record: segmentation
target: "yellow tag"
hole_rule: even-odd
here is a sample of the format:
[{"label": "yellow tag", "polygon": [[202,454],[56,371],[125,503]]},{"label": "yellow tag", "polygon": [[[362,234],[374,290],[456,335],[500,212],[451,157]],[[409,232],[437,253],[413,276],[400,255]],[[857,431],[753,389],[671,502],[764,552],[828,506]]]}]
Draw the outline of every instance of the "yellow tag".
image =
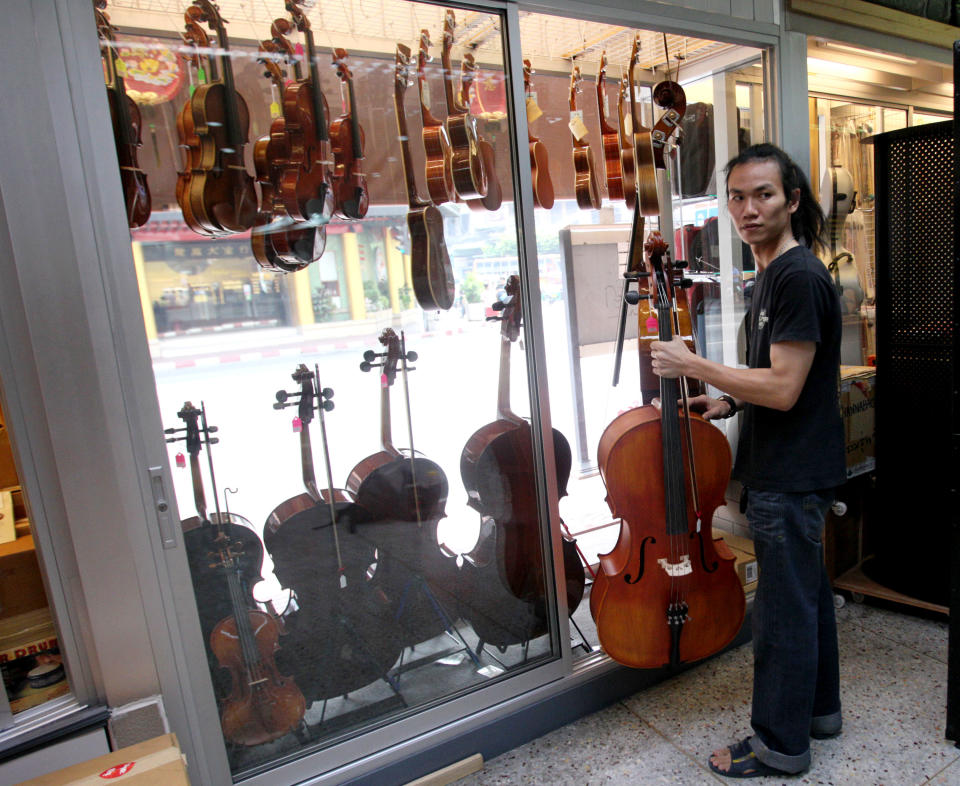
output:
[{"label": "yellow tag", "polygon": [[543,115],[542,111],[539,107],[536,100],[536,93],[531,93],[527,98],[526,103],[526,107],[528,122],[533,122]]},{"label": "yellow tag", "polygon": [[121,78],[125,78],[127,75],[127,71],[125,63],[121,58],[117,57],[115,60],[115,70],[117,75]]},{"label": "yellow tag", "polygon": [[632,135],[632,118],[629,114],[624,116],[624,131],[627,136]]},{"label": "yellow tag", "polygon": [[274,101],[275,102],[271,102],[269,109],[272,118],[277,118],[281,116],[281,108],[278,102]]},{"label": "yellow tag", "polygon": [[581,110],[577,110],[570,113],[570,121],[568,125],[571,132],[577,141],[581,141],[587,134],[588,130],[583,121]]}]

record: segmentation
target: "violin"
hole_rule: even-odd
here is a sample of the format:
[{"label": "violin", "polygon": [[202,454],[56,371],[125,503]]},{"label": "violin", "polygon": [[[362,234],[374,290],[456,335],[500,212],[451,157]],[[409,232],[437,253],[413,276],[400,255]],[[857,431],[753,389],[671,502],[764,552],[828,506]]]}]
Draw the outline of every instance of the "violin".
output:
[{"label": "violin", "polygon": [[[598,445],[598,462],[612,515],[622,520],[617,541],[611,552],[599,555],[599,569],[591,594],[590,606],[602,647],[612,659],[635,668],[656,668],[697,661],[721,649],[734,639],[743,621],[745,600],[732,552],[713,541],[711,523],[714,510],[723,503],[731,466],[730,446],[721,430],[687,408],[687,392],[682,380],[660,378],[660,408],[649,405],[627,410],[607,425]],[[668,246],[655,231],[644,245],[656,283],[659,340],[670,341],[676,328],[673,287],[664,258]]]},{"label": "violin", "polygon": [[185,220],[193,231],[213,236],[247,231],[257,218],[258,202],[254,181],[245,168],[243,151],[247,141],[249,113],[245,100],[236,90],[224,21],[213,3],[208,0],[194,0],[191,20],[206,22],[217,35],[220,78],[197,87],[189,101],[191,123],[183,123],[187,136],[181,139],[181,144],[191,148],[190,161],[195,163],[183,193],[179,194]]},{"label": "violin", "polygon": [[607,62],[606,51],[601,54],[601,62],[597,77],[596,91],[600,128],[602,138],[606,180],[608,195],[611,200],[619,200],[624,198],[624,189],[621,160],[621,146],[619,130],[609,124],[606,118],[605,101],[605,86]]},{"label": "violin", "polygon": [[411,67],[411,50],[405,45],[397,43],[395,70],[395,91],[394,100],[398,131],[401,148],[401,158],[408,199],[407,223],[411,246],[411,271],[414,293],[418,303],[424,310],[438,309],[447,310],[452,306],[455,294],[455,281],[444,237],[443,217],[438,209],[432,202],[420,198],[411,156],[404,104],[405,91],[410,81]]},{"label": "violin", "polygon": [[[505,286],[507,300],[499,304],[501,312],[501,350],[497,408],[497,419],[477,430],[466,443],[461,454],[460,470],[469,505],[481,514],[481,531],[476,546],[464,556],[465,564],[477,569],[472,575],[477,587],[461,605],[461,610],[483,641],[500,646],[527,641],[546,632],[544,580],[534,468],[532,432],[529,422],[510,410],[510,348],[519,336],[522,309],[519,277],[511,274]],[[573,540],[564,536],[563,551],[569,614],[573,613],[583,596],[585,575]],[[552,430],[559,496],[564,497],[573,459],[569,443],[559,430]]]},{"label": "violin", "polygon": [[[193,171],[199,171],[204,160],[208,160],[214,153],[210,151],[212,140],[199,137],[194,122],[191,101],[187,100],[177,114],[176,125],[179,142],[185,157],[183,169],[178,173],[175,196],[188,226],[199,228],[199,221],[193,214],[189,197]],[[202,12],[197,6],[191,5],[184,12],[185,30],[180,34],[185,46],[180,56],[190,74],[205,74],[211,80],[217,80],[217,63],[204,53],[210,50],[209,38],[200,23]]]},{"label": "violin", "polygon": [[[369,520],[369,514],[353,502],[348,492],[333,487],[324,417],[334,406],[332,389],[320,386],[318,373],[300,364],[292,376],[300,388],[292,392],[278,390],[273,408],[298,407],[293,429],[299,432],[301,467],[305,491],[281,503],[269,514],[264,527],[264,543],[274,563],[274,574],[282,586],[291,590],[299,608],[286,616],[285,662],[310,702],[341,696],[382,679],[392,686],[388,673],[402,652],[402,635],[395,619],[394,602],[384,593],[381,572],[383,558],[378,556],[376,544],[359,533],[357,526]],[[321,490],[316,479],[309,425],[319,412],[327,481],[326,489]]]},{"label": "violin", "polygon": [[[364,532],[369,533],[385,557],[384,581],[389,582],[395,596],[405,598],[399,618],[407,644],[416,644],[449,630],[457,601],[448,592],[457,578],[456,554],[438,540],[437,525],[445,515],[448,486],[446,475],[436,463],[420,455],[413,448],[413,433],[406,379],[418,354],[407,349],[403,338],[387,327],[378,338],[384,351],[366,350],[360,369],[364,372],[380,369],[381,426],[380,449],[357,464],[347,477],[346,488],[360,506],[370,513],[371,520],[363,526]],[[406,455],[394,446],[392,436],[390,393],[400,368],[407,397],[408,431],[411,445]]]},{"label": "violin", "polygon": [[94,0],[98,34],[101,42],[102,57],[105,69],[108,98],[129,228],[141,227],[148,220],[151,210],[151,198],[146,175],[139,167],[138,151],[142,144],[141,138],[142,122],[140,112],[135,102],[127,95],[123,80],[125,66],[116,54],[115,30],[104,11],[107,5],[106,0]]},{"label": "violin", "polygon": [[[333,61],[346,94],[346,111],[331,123],[328,131],[332,148],[334,166],[333,173],[333,196],[336,213],[347,219],[363,219],[369,208],[369,198],[366,179],[361,166],[364,156],[364,133],[359,121],[352,74],[347,65],[348,51],[337,47],[333,53]],[[315,84],[314,96],[319,92],[319,80]]]},{"label": "violin", "polygon": [[[502,189],[496,173],[496,164],[495,149],[490,141],[478,134],[478,148],[487,176],[487,187],[486,194],[479,198],[467,200],[468,206],[474,210],[482,210],[495,211],[499,209],[502,203]],[[460,101],[463,106],[470,107],[470,93],[474,86],[477,67],[473,53],[467,52],[463,57],[461,64],[461,82]],[[479,96],[474,89],[474,94],[480,103]]]},{"label": "violin", "polygon": [[[259,581],[263,552],[259,539],[246,520],[233,514],[217,512],[212,520],[208,518],[199,461],[202,441],[207,444],[211,481],[215,485],[212,461],[209,448],[218,438],[209,436],[218,430],[207,424],[205,408],[198,409],[188,401],[177,415],[187,424],[184,429],[165,429],[167,435],[184,431],[186,436],[168,438],[168,443],[184,439],[189,453],[197,517],[183,521],[184,540],[200,614],[201,628],[209,648],[208,653],[230,675],[232,688],[221,701],[221,722],[224,738],[231,743],[248,746],[258,745],[283,736],[301,725],[305,711],[304,697],[293,680],[280,675],[274,660],[280,636],[278,623],[272,616],[258,608],[250,593],[253,577]],[[212,669],[216,686],[219,669]]]},{"label": "violin", "polygon": [[[283,113],[289,140],[290,156],[284,164],[280,188],[282,201],[287,214],[295,220],[308,221],[320,227],[319,231],[325,236],[325,225],[332,217],[335,205],[330,173],[326,162],[330,160],[330,139],[328,131],[329,108],[320,86],[318,59],[310,22],[298,3],[287,1],[287,7],[297,28],[304,36],[306,58],[309,65],[309,76],[305,80],[299,77],[283,91]],[[363,158],[362,133],[359,144],[354,136],[354,108],[352,79],[349,84],[351,149],[355,160]],[[362,182],[365,195],[366,181],[358,180],[358,170],[352,172],[355,187]],[[350,79],[349,72],[343,78]]]},{"label": "violin", "polygon": [[[593,153],[588,142],[572,133],[573,141],[573,159],[575,174],[575,193],[578,206],[582,209],[599,209],[601,205],[601,199],[598,182],[594,165]],[[577,110],[576,95],[582,81],[581,72],[579,66],[574,66],[571,75],[569,104],[572,121],[576,116]]]},{"label": "violin", "polygon": [[450,169],[457,196],[463,200],[472,200],[486,196],[488,186],[488,171],[485,166],[485,159],[481,154],[475,119],[469,110],[469,104],[458,102],[453,83],[451,55],[455,26],[455,14],[448,8],[445,12],[441,60],[447,110],[447,117],[444,124],[451,148]]},{"label": "violin", "polygon": [[[534,202],[536,207],[551,209],[555,201],[553,185],[550,177],[548,163],[548,152],[545,144],[531,133],[528,122],[528,139]],[[523,65],[525,97],[528,102],[532,100],[532,76],[533,70],[529,59],[524,59]]]},{"label": "violin", "polygon": [[422,137],[426,158],[425,170],[428,194],[434,205],[438,205],[456,200],[456,192],[451,169],[452,149],[445,125],[433,115],[426,99],[426,78],[425,65],[430,58],[429,51],[431,44],[428,30],[421,29],[417,76],[422,122]]},{"label": "violin", "polygon": [[[286,213],[280,195],[280,183],[284,163],[290,159],[291,147],[285,119],[282,114],[272,120],[269,132],[254,143],[254,158],[256,178],[261,190],[261,207],[251,232],[251,248],[255,259],[262,268],[277,272],[294,272],[303,268],[321,255],[325,247],[325,228],[293,222]],[[274,21],[271,31],[275,38],[261,42],[260,51],[264,56],[260,61],[265,66],[265,74],[281,94],[285,85],[285,75],[278,62],[270,56],[280,55],[288,65],[292,62],[293,47],[284,36],[292,27],[287,20],[280,18]]]},{"label": "violin", "polygon": [[641,216],[658,216],[660,210],[655,167],[652,136],[650,130],[643,126],[636,97],[635,70],[639,62],[640,43],[639,35],[635,33],[628,72],[628,89],[630,98],[632,129],[632,145],[635,185]]}]

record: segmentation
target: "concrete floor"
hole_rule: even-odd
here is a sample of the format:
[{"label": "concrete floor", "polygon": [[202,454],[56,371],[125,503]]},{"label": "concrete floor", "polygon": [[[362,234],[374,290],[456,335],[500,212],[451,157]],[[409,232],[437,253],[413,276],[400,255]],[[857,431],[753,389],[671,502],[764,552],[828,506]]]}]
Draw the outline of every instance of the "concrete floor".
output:
[{"label": "concrete floor", "polygon": [[[807,773],[796,777],[752,779],[758,785],[779,783],[848,786],[947,786],[960,784],[960,750],[944,738],[947,671],[947,622],[849,602],[838,612],[844,729],[837,739],[811,742],[812,766]],[[548,784],[552,786],[606,784],[713,784],[734,782],[713,774],[705,764],[712,749],[749,736],[752,654],[748,643],[691,670],[486,762],[483,771],[459,780],[457,784]]]}]

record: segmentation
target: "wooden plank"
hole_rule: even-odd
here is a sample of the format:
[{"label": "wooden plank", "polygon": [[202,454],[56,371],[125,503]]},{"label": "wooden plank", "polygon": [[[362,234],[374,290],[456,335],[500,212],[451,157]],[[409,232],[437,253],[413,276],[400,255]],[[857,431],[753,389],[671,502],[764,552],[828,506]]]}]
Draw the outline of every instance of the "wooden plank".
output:
[{"label": "wooden plank", "polygon": [[890,35],[894,30],[897,36],[952,50],[953,42],[960,37],[960,28],[861,0],[790,0],[790,10],[795,13],[804,14]]},{"label": "wooden plank", "polygon": [[876,598],[937,612],[948,615],[950,611],[948,607],[928,602],[902,594],[879,584],[866,576],[859,565],[839,577],[833,583],[834,589],[840,589]]}]

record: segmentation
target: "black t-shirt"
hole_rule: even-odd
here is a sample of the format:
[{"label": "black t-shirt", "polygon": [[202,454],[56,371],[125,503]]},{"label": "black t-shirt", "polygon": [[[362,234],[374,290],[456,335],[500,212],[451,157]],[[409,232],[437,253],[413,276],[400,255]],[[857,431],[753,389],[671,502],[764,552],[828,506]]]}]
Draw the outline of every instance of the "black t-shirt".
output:
[{"label": "black t-shirt", "polygon": [[825,266],[807,248],[800,246],[788,250],[770,263],[758,276],[746,322],[749,368],[770,368],[770,344],[785,341],[816,341],[815,357],[796,404],[786,412],[746,403],[733,476],[747,487],[770,491],[799,492],[836,487],[846,481],[845,445],[838,390],[841,335],[841,315],[837,292]]}]

